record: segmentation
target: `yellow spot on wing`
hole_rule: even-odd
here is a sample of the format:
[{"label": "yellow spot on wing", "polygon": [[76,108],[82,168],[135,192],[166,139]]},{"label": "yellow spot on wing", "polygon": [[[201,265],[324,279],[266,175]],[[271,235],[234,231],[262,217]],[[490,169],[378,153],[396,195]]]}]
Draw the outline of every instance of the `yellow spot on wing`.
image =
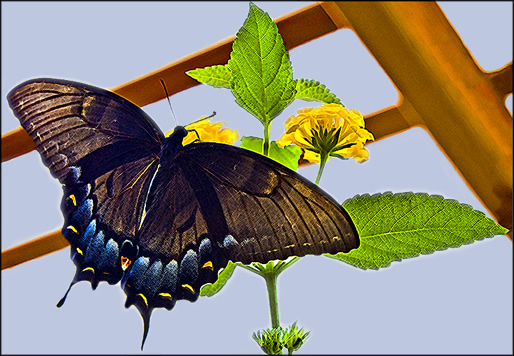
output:
[{"label": "yellow spot on wing", "polygon": [[158,295],[164,298],[171,300],[173,299],[170,293],[159,293]]},{"label": "yellow spot on wing", "polygon": [[87,113],[86,109],[90,106],[94,99],[94,97],[89,96],[83,101],[82,106],[82,113],[81,113],[83,117],[85,117]]},{"label": "yellow spot on wing", "polygon": [[79,233],[78,232],[74,226],[70,225],[66,227],[68,228],[67,229],[71,230],[75,233]]},{"label": "yellow spot on wing", "polygon": [[333,239],[334,240],[339,240],[339,237],[338,236],[334,236]]},{"label": "yellow spot on wing", "polygon": [[304,245],[302,246],[311,246],[312,244],[307,242],[302,244]]},{"label": "yellow spot on wing", "polygon": [[73,194],[68,197],[68,198],[72,200],[74,206],[77,206],[76,199],[76,198]]},{"label": "yellow spot on wing", "polygon": [[182,287],[187,289],[191,291],[194,295],[195,292],[194,289],[191,285],[187,284],[182,284]]},{"label": "yellow spot on wing", "polygon": [[203,268],[207,268],[211,270],[213,270],[213,266],[212,261],[208,261],[204,263],[202,267]]},{"label": "yellow spot on wing", "polygon": [[95,273],[95,270],[91,267],[87,267],[83,269],[82,272],[89,271],[93,271],[91,272]]},{"label": "yellow spot on wing", "polygon": [[76,249],[79,254],[82,255],[83,255],[83,253],[81,249],[77,247]]},{"label": "yellow spot on wing", "polygon": [[148,307],[148,302],[146,297],[141,293],[140,293],[136,295],[140,297],[141,297],[142,301],[143,300],[147,307]]},{"label": "yellow spot on wing", "polygon": [[295,246],[295,244],[293,244],[285,246],[285,248],[291,248]]},{"label": "yellow spot on wing", "polygon": [[271,171],[268,172],[268,178],[267,180],[268,186],[264,189],[263,193],[267,195],[271,194],[274,190],[276,187],[278,183],[278,178],[277,174]]}]

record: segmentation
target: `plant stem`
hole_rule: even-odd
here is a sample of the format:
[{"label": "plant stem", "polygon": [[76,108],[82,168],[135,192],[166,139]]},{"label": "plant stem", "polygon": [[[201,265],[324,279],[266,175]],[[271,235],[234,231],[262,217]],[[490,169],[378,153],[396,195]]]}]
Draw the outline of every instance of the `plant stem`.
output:
[{"label": "plant stem", "polygon": [[270,124],[269,122],[265,124],[264,125],[264,130],[263,149],[263,155],[269,157],[269,153],[270,137]]},{"label": "plant stem", "polygon": [[316,185],[319,185],[319,182],[321,178],[325,165],[328,160],[329,156],[326,153],[322,152],[321,151],[320,164],[317,176],[315,182]]},{"label": "plant stem", "polygon": [[280,327],[279,318],[278,306],[277,291],[277,281],[278,273],[275,271],[267,271],[264,276],[266,282],[268,294],[269,303],[271,320],[271,328],[276,329]]},{"label": "plant stem", "polygon": [[259,275],[265,279],[268,295],[272,329],[276,329],[280,327],[278,306],[277,285],[278,276],[281,273],[299,260],[299,257],[296,256],[286,261],[278,261],[276,264],[273,260],[265,264],[257,263],[250,265],[238,264],[242,267],[250,271]]}]

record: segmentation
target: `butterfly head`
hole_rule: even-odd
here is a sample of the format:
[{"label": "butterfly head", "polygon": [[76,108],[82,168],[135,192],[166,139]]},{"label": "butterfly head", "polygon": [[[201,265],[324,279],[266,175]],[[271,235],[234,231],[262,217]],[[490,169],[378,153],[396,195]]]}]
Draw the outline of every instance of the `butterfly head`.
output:
[{"label": "butterfly head", "polygon": [[176,142],[181,143],[184,137],[185,138],[187,136],[188,132],[183,126],[176,126],[173,132],[168,138],[169,139],[171,139]]},{"label": "butterfly head", "polygon": [[165,142],[161,152],[162,157],[167,154],[171,154],[173,157],[178,151],[182,149],[183,145],[183,140],[188,134],[187,130],[182,126],[177,126],[174,130],[172,134],[165,139]]}]

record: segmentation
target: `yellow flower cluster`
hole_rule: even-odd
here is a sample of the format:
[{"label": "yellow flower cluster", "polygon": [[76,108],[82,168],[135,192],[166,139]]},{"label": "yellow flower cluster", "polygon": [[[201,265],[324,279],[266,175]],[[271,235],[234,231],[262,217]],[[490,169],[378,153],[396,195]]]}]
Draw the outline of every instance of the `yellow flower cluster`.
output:
[{"label": "yellow flower cluster", "polygon": [[304,158],[310,162],[320,162],[321,153],[327,157],[336,157],[345,159],[352,158],[359,163],[367,161],[370,153],[363,147],[366,142],[375,140],[373,135],[365,129],[364,119],[361,113],[353,109],[349,110],[339,104],[326,104],[317,108],[306,108],[297,111],[298,115],[289,117],[285,123],[286,131],[276,143],[282,147],[293,143],[304,150]]},{"label": "yellow flower cluster", "polygon": [[188,124],[185,128],[188,132],[188,135],[184,138],[182,142],[184,146],[195,141],[200,142],[212,142],[232,145],[238,138],[238,134],[236,130],[225,128],[221,129],[225,122],[209,122],[210,117]]}]

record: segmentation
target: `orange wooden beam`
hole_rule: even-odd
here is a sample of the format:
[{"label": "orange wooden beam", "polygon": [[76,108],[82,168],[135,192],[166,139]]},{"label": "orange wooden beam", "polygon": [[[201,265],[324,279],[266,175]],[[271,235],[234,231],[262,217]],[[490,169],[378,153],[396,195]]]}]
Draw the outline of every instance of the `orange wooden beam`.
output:
[{"label": "orange wooden beam", "polygon": [[495,82],[495,77],[481,71],[438,5],[434,2],[336,2],[337,7],[400,91],[404,100],[398,109],[403,113],[403,106],[408,107],[407,111],[415,111],[416,115],[402,114],[411,126],[420,123],[425,125],[479,198],[501,225],[512,230],[512,118],[504,103],[504,95],[499,95],[498,91],[513,90],[503,81]]},{"label": "orange wooden beam", "polygon": [[2,251],[1,266],[2,270],[12,267],[22,263],[42,256],[51,253],[69,246],[68,242],[62,235],[60,230],[58,230],[16,246]]}]

